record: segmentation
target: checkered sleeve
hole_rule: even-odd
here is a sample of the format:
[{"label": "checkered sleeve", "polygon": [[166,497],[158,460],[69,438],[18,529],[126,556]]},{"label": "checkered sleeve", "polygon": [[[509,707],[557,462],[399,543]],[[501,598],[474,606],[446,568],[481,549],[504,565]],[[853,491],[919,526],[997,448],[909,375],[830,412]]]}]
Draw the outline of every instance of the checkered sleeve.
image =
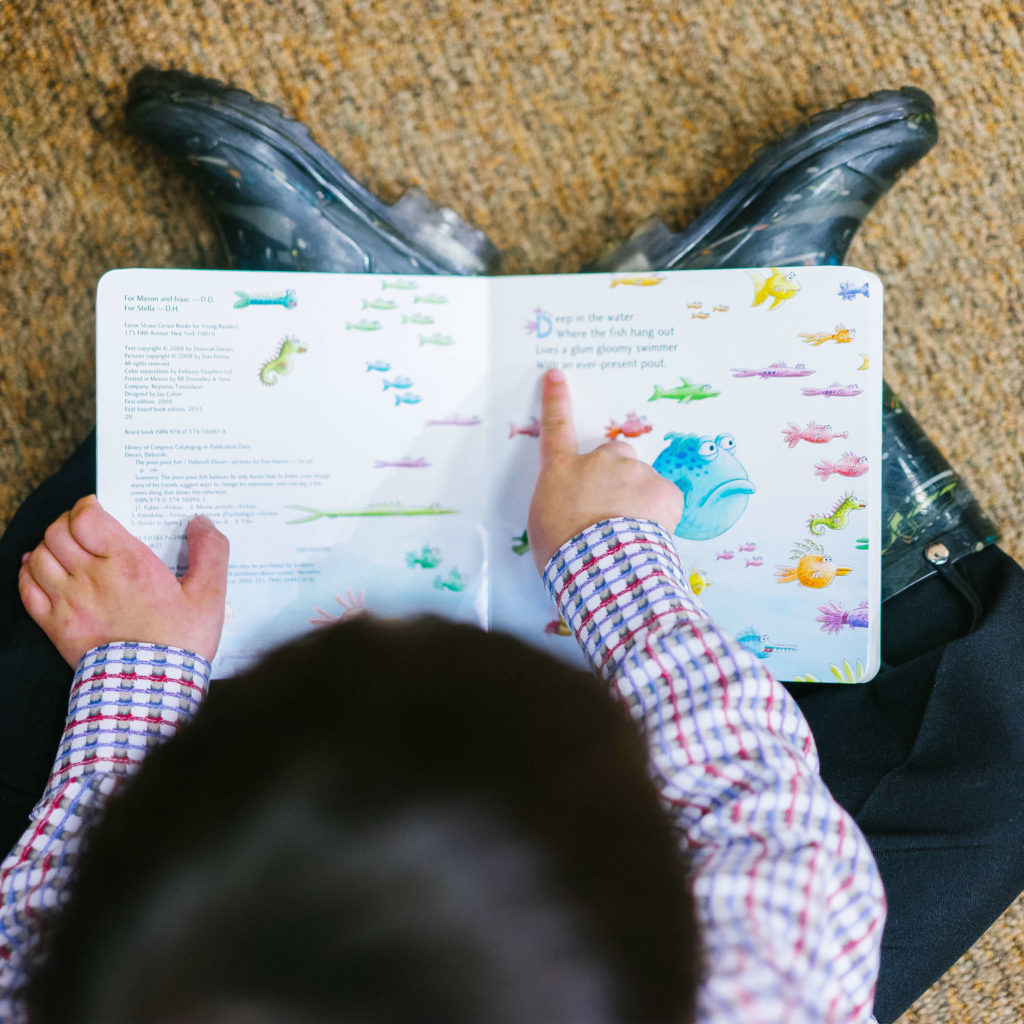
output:
[{"label": "checkered sleeve", "polygon": [[68,716],[52,773],[42,797],[33,810],[27,830],[0,866],[0,1022],[24,1020],[24,1008],[18,994],[36,951],[42,929],[64,901],[85,836],[119,782],[135,771],[148,752],[164,741],[195,714],[207,690],[211,666],[203,658],[179,648],[138,643],[114,643],[91,649],[81,659],[72,682]]},{"label": "checkered sleeve", "polygon": [[797,704],[754,655],[715,625],[688,587],[672,538],[659,525],[646,520],[614,519],[599,522],[562,546],[545,568],[544,582],[596,672],[607,681],[645,733],[652,774],[693,865],[692,885],[703,933],[705,976],[699,996],[700,1021],[718,1024],[870,1022],[885,912],[884,891],[870,848],[856,824],[831,796],[820,777],[814,740]]}]

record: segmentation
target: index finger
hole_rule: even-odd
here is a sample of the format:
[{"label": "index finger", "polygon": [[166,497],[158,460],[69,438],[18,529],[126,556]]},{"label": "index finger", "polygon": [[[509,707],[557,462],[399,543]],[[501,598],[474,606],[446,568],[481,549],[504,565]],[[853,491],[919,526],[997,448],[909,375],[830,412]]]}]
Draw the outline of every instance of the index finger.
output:
[{"label": "index finger", "polygon": [[578,444],[573,420],[571,403],[568,386],[564,373],[560,370],[552,368],[547,371],[542,379],[541,400],[541,420],[539,437],[540,457],[542,464],[557,455],[567,454],[574,455],[578,454]]}]

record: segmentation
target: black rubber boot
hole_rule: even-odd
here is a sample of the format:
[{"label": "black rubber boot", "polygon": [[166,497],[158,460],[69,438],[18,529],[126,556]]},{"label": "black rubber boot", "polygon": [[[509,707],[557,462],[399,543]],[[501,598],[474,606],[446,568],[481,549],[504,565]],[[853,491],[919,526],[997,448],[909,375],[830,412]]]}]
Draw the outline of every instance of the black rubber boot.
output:
[{"label": "black rubber boot", "polygon": [[274,270],[468,274],[492,273],[500,256],[492,241],[453,212],[436,206],[418,189],[407,190],[393,206],[381,202],[312,139],[307,126],[285,117],[280,110],[228,85],[181,71],[143,69],[129,82],[126,118],[129,131],[147,139],[168,156],[185,164],[208,198],[231,264],[241,269]]},{"label": "black rubber boot", "polygon": [[685,229],[675,234],[654,217],[640,225],[629,238],[584,270],[596,271],[752,267],[842,264],[855,232],[877,200],[891,187],[898,177],[931,149],[938,136],[932,99],[918,88],[880,91],[822,113],[757,152],[750,166]]}]

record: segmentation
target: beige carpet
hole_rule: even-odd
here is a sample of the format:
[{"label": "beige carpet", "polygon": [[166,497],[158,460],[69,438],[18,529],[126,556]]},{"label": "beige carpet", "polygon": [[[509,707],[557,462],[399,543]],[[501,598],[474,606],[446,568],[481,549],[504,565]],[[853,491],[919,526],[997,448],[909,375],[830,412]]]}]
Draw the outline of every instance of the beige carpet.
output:
[{"label": "beige carpet", "polygon": [[[972,487],[1003,532],[1004,548],[1023,558],[1024,364],[1021,357],[1024,127],[1024,8],[1014,3],[822,0],[814,5],[622,0],[487,0],[331,3],[326,0],[122,3],[115,0],[22,1],[0,7],[0,202],[0,527],[32,487],[52,472],[93,424],[92,290],[103,271],[121,265],[221,267],[216,240],[195,193],[178,172],[121,130],[121,109],[127,77],[143,65],[176,66],[232,81],[300,117],[354,174],[388,200],[413,183],[486,230],[506,254],[505,271],[519,273],[572,271],[653,211],[671,223],[687,221],[744,167],[754,147],[816,111],[879,88],[913,83],[938,101],[941,142],[878,206],[854,243],[849,260],[879,274],[887,286],[887,378]],[[1024,908],[1019,902],[902,1021],[1016,1024],[1024,1018]]]}]

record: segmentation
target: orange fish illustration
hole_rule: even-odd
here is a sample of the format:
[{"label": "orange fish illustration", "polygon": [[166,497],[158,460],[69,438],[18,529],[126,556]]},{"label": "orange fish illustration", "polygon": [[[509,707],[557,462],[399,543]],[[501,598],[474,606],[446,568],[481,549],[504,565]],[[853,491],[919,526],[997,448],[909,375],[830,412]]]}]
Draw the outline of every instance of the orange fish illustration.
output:
[{"label": "orange fish illustration", "polygon": [[825,342],[830,341],[834,341],[838,344],[851,343],[856,333],[856,330],[847,328],[840,323],[831,334],[822,332],[810,334],[800,332],[799,337],[812,346],[819,346]]},{"label": "orange fish illustration", "polygon": [[776,566],[776,582],[782,583],[795,581],[806,587],[819,589],[829,586],[836,576],[842,576],[851,572],[853,568],[836,565],[821,545],[811,541],[805,541],[797,544],[790,557],[798,560],[796,566]]},{"label": "orange fish illustration", "polygon": [[621,425],[612,419],[606,429],[606,437],[611,440],[615,440],[619,436],[635,438],[652,431],[652,426],[648,424],[646,416],[638,417],[635,411],[631,411]]},{"label": "orange fish illustration", "polygon": [[614,287],[618,285],[628,285],[645,287],[659,284],[666,278],[662,275],[652,274],[644,274],[646,275],[613,276],[610,282],[610,287]]}]

